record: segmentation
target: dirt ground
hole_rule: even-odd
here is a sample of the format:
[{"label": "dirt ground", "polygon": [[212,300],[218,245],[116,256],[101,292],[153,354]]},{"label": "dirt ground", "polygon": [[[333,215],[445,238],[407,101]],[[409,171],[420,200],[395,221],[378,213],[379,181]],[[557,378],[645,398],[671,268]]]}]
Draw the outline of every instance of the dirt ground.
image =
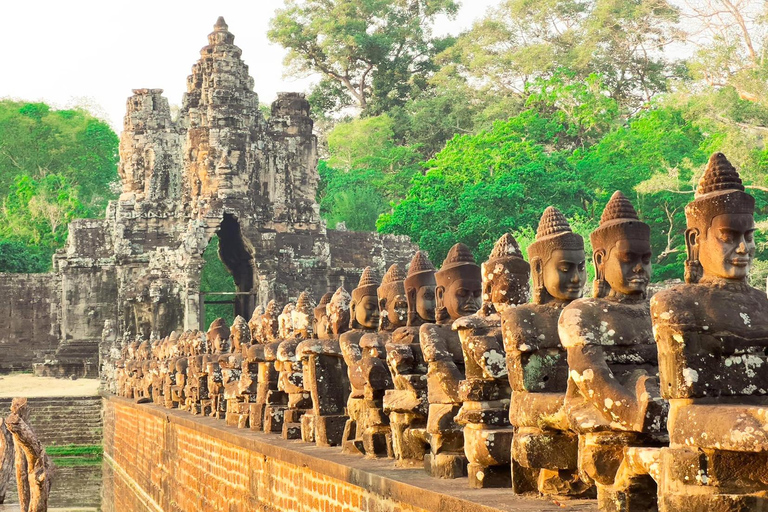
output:
[{"label": "dirt ground", "polygon": [[98,395],[99,379],[80,379],[74,380],[45,377],[36,377],[31,374],[16,373],[18,374],[0,375],[0,398],[17,397],[41,397],[64,396],[93,396]]}]

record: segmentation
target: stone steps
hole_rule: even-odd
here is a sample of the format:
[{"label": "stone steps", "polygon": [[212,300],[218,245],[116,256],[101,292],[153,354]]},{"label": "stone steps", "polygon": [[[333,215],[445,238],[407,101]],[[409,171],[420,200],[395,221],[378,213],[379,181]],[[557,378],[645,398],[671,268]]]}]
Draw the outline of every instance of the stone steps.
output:
[{"label": "stone steps", "polygon": [[[44,446],[75,444],[82,445],[100,445],[102,441],[102,399],[98,396],[90,397],[51,397],[29,398],[30,418],[30,424]],[[8,411],[11,402],[11,398],[1,398],[0,403],[0,411]]]}]

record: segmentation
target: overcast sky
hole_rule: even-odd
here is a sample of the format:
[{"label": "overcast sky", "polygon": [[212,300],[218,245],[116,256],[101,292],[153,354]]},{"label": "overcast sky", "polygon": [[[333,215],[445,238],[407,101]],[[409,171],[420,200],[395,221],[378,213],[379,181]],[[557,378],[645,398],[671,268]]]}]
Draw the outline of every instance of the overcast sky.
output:
[{"label": "overcast sky", "polygon": [[[134,88],[162,88],[171,104],[180,104],[187,77],[218,16],[224,16],[255,81],[255,89],[263,103],[270,103],[279,91],[305,91],[311,82],[283,76],[283,48],[269,43],[266,34],[269,21],[275,10],[283,5],[283,0],[130,0],[1,0],[0,17],[4,21],[0,36],[4,57],[0,74],[0,97],[46,102],[57,107],[84,104],[109,121],[117,131],[121,131],[126,99]],[[501,0],[464,0],[458,17],[454,20],[441,19],[436,28],[437,33],[456,33],[468,27],[490,7]]]}]

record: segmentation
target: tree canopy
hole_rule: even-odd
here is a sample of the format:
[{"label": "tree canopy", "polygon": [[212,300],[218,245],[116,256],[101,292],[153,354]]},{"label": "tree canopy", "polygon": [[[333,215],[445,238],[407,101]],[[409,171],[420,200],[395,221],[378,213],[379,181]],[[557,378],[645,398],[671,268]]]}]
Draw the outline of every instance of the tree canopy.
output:
[{"label": "tree canopy", "polygon": [[0,197],[2,201],[0,212],[0,271],[25,272],[38,272],[50,269],[52,253],[66,242],[67,224],[74,218],[103,216],[107,201],[115,196],[111,186],[117,181],[118,138],[108,125],[83,110],[53,110],[47,104],[0,100]]}]

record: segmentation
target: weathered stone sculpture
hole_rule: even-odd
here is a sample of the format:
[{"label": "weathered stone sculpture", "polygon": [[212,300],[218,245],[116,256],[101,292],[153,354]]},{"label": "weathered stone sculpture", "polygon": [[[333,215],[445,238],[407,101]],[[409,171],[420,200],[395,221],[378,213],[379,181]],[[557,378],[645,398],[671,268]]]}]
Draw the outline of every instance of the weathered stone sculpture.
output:
[{"label": "weathered stone sculpture", "polygon": [[4,418],[0,416],[0,504],[4,503],[13,473],[14,465],[14,448],[12,436],[6,427]]},{"label": "weathered stone sculpture", "polygon": [[[315,361],[311,347],[319,345],[318,339],[326,340],[330,338],[327,306],[333,295],[330,291],[321,296],[320,302],[313,310],[311,333],[310,339],[302,342],[296,347],[296,356],[301,365],[302,371],[302,381],[304,388],[310,395],[310,401],[312,397],[311,391],[313,379]],[[316,427],[314,404],[312,403],[310,409],[304,412],[301,418],[301,441],[314,444]]]},{"label": "weathered stone sculpture", "polygon": [[292,318],[293,336],[280,343],[277,352],[277,360],[276,367],[279,373],[278,389],[288,395],[287,408],[284,412],[283,420],[282,437],[286,439],[301,439],[301,419],[305,412],[312,408],[311,394],[304,387],[302,363],[296,352],[300,343],[312,337],[313,304],[307,292],[302,292],[299,296],[295,308],[291,311]]},{"label": "weathered stone sculpture", "polygon": [[394,455],[398,467],[422,466],[426,444],[425,438],[428,407],[427,392],[427,366],[424,360],[419,342],[419,329],[422,324],[435,322],[435,269],[424,252],[418,250],[412,258],[404,284],[408,308],[407,326],[396,329],[392,335],[391,342],[386,345],[387,361],[393,380],[394,389],[386,391],[383,402],[384,410],[389,413]]},{"label": "weathered stone sculpture", "polygon": [[529,246],[528,253],[534,290],[532,303],[509,309],[502,314],[502,328],[512,395],[509,418],[516,431],[513,441],[512,458],[513,489],[516,493],[535,492],[568,496],[584,494],[590,486],[579,478],[577,470],[578,437],[570,432],[562,410],[568,379],[568,366],[565,348],[561,345],[558,330],[558,320],[564,307],[581,296],[586,277],[584,242],[580,235],[573,233],[565,217],[555,207],[548,207],[542,215],[534,243]]},{"label": "weathered stone sculpture", "polygon": [[224,398],[226,402],[226,418],[227,424],[241,428],[247,428],[250,408],[248,398],[241,393],[240,387],[243,365],[243,353],[251,344],[250,329],[244,318],[237,315],[230,330],[231,354],[219,358],[219,364],[222,370],[222,380],[224,388]]},{"label": "weathered stone sculpture", "polygon": [[266,405],[270,399],[269,395],[273,392],[277,392],[277,374],[274,366],[266,361],[265,346],[276,342],[278,334],[278,315],[277,305],[273,299],[268,304],[259,320],[260,327],[251,330],[258,335],[252,339],[252,344],[248,349],[246,357],[250,364],[258,367],[255,402],[250,404],[249,422],[251,430],[262,431],[264,427],[264,414]]},{"label": "weathered stone sculpture", "polygon": [[[226,403],[224,397],[224,388],[222,374],[222,370],[219,362],[222,356],[227,357],[230,353],[230,347],[229,342],[230,334],[230,330],[225,321],[221,318],[217,318],[211,324],[206,334],[206,338],[211,344],[212,352],[206,362],[209,399],[210,401],[211,416],[220,419],[224,419],[226,414]],[[177,376],[177,385],[181,385],[178,382],[178,373]]]},{"label": "weathered stone sculpture", "polygon": [[768,300],[765,293],[748,285],[747,276],[755,250],[753,213],[755,201],[745,190],[738,173],[721,152],[712,156],[698,187],[695,198],[686,208],[688,258],[686,262],[686,283],[660,292],[650,301],[654,330],[659,352],[661,388],[664,397],[670,400],[669,422],[670,447],[663,449],[660,459],[659,510],[669,512],[765,510],[768,506],[768,342]]},{"label": "weathered stone sculpture", "polygon": [[459,334],[465,366],[466,378],[459,385],[459,397],[463,404],[456,417],[456,422],[464,427],[464,452],[469,462],[468,471],[470,488],[510,487],[510,456],[513,434],[509,421],[510,388],[502,339],[500,313],[528,300],[529,265],[523,258],[516,240],[509,234],[505,234],[496,242],[488,260],[482,264],[483,306],[478,313],[462,317],[454,322],[452,328]]},{"label": "weathered stone sculpture", "polygon": [[358,286],[352,290],[350,306],[350,330],[342,334],[339,338],[339,344],[346,364],[351,389],[347,405],[347,411],[348,419],[346,423],[342,443],[343,452],[351,454],[364,454],[365,450],[362,442],[362,432],[364,428],[365,390],[366,379],[362,364],[363,352],[360,346],[360,341],[364,334],[374,332],[379,322],[379,310],[377,292],[378,284],[371,267],[366,267],[361,276]]},{"label": "weathered stone sculpture", "polygon": [[[187,410],[194,414],[210,415],[212,411],[210,407],[210,396],[208,390],[208,375],[209,347],[205,333],[195,330],[183,334],[179,342],[181,346],[181,339],[185,339],[184,346],[181,352],[181,357],[186,359],[187,364],[185,394]],[[179,367],[178,362],[173,365]]]},{"label": "weathered stone sculpture", "polygon": [[451,329],[451,324],[459,318],[476,313],[481,305],[482,284],[480,267],[475,263],[473,255],[465,245],[458,243],[451,248],[441,268],[436,274],[436,324],[423,324],[420,328],[419,337],[424,359],[428,366],[427,376],[429,408],[426,431],[430,449],[424,460],[425,469],[431,476],[443,478],[455,478],[466,475],[466,458],[464,454],[463,429],[454,419],[462,405],[458,386],[464,378],[464,359],[458,334]]},{"label": "weathered stone sculpture", "polygon": [[313,406],[311,423],[303,423],[303,439],[311,438],[310,428],[313,422],[314,440],[318,446],[337,446],[341,444],[347,417],[345,410],[350,391],[347,370],[339,344],[339,336],[349,329],[351,295],[342,286],[335,291],[326,307],[327,320],[316,308],[315,313],[317,326],[327,322],[328,328],[317,331],[318,339],[307,340],[299,344],[297,351],[303,362],[304,378],[304,385],[310,392]]},{"label": "weathered stone sculpture", "polygon": [[648,225],[640,221],[632,205],[622,193],[617,191],[606,206],[598,228],[591,235],[596,271],[595,298],[575,300],[562,310],[558,330],[561,342],[567,350],[569,377],[564,407],[570,429],[579,435],[579,469],[585,477],[595,481],[601,508],[613,511],[622,500],[626,510],[652,510],[655,506],[655,485],[648,475],[639,475],[618,489],[613,486],[627,446],[660,445],[665,437],[666,405],[660,397],[657,376],[658,370],[657,353],[652,332],[646,289],[650,277],[651,253]]},{"label": "weathered stone sculpture", "polygon": [[394,264],[389,268],[377,290],[379,310],[379,331],[365,334],[360,338],[360,347],[362,351],[362,357],[359,364],[364,378],[364,400],[358,427],[361,432],[363,446],[366,456],[375,457],[393,457],[392,438],[388,415],[384,413],[383,400],[385,393],[393,387],[391,374],[386,362],[386,346],[391,340],[395,329],[405,326],[407,321],[407,303],[404,284],[405,274],[398,264]]}]

